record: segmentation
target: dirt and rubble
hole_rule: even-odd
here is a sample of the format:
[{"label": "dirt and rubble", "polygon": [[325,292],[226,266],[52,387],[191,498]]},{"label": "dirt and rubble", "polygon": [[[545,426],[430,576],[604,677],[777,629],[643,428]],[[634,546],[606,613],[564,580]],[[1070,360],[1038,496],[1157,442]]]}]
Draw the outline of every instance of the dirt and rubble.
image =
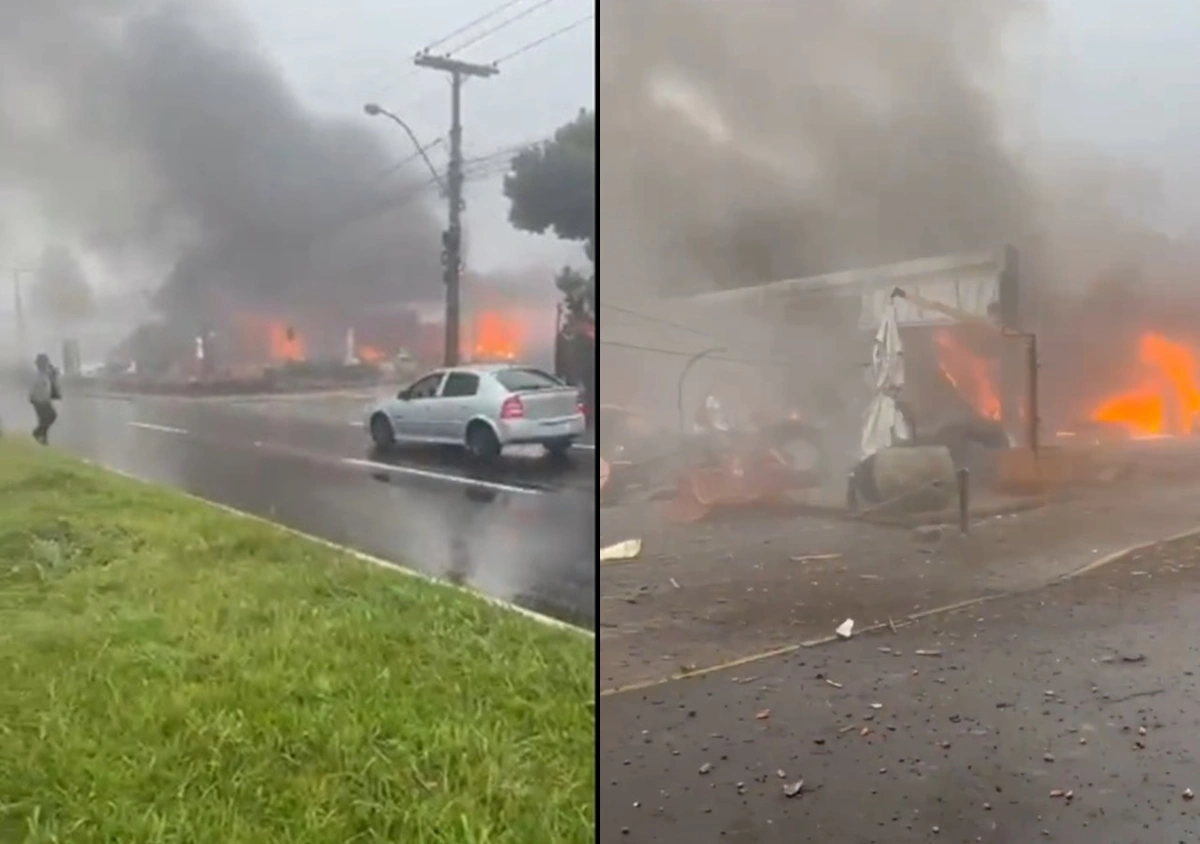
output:
[{"label": "dirt and rubble", "polygon": [[743,513],[698,525],[675,525],[663,519],[660,510],[640,503],[601,510],[601,546],[637,537],[643,545],[637,558],[601,565],[601,688],[628,687],[831,636],[844,619],[853,618],[857,628],[899,622],[917,613],[976,598],[1036,588],[1125,549],[1200,526],[1200,483],[1112,485],[1023,512],[973,519],[969,535],[963,537],[953,524],[912,529],[880,526],[816,517]]},{"label": "dirt and rubble", "polygon": [[899,627],[702,676],[600,699],[600,841],[789,844],[800,842],[1057,842],[1113,844],[1197,840],[1200,754],[1196,738],[1200,621],[1200,538],[1191,537],[1132,554],[1056,586],[989,602]]}]

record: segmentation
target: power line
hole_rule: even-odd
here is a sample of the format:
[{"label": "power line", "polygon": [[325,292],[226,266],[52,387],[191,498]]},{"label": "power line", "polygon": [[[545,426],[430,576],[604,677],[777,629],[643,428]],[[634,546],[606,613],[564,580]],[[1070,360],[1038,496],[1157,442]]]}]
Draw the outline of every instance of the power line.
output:
[{"label": "power line", "polygon": [[496,66],[515,58],[575,29],[588,22],[593,20],[596,16],[592,13],[581,18],[542,37],[532,41],[492,62]]},{"label": "power line", "polygon": [[[601,337],[598,341],[601,346],[607,346],[657,355],[674,357],[693,358],[698,354],[694,351],[689,351],[666,349],[610,340],[606,340]],[[756,366],[787,365],[785,361],[766,359],[747,359],[714,354],[706,357],[706,360]]]},{"label": "power line", "polygon": [[490,11],[463,25],[448,34],[426,46],[421,52],[429,52],[457,36],[494,17],[504,11],[524,1],[525,0],[509,0],[495,7]]},{"label": "power line", "polygon": [[460,52],[489,37],[493,34],[506,28],[514,23],[527,17],[536,11],[550,4],[556,0],[541,0],[532,6],[519,13],[480,33],[466,42],[451,50],[450,54]]}]

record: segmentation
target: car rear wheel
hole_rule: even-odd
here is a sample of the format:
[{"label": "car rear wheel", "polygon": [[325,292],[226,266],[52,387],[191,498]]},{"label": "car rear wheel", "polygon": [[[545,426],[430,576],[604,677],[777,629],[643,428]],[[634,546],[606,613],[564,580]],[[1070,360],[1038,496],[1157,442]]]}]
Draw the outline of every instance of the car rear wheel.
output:
[{"label": "car rear wheel", "polygon": [[569,438],[562,438],[544,443],[544,448],[549,455],[554,458],[561,458],[566,456],[569,452],[573,444],[573,440]]},{"label": "car rear wheel", "polygon": [[480,422],[473,422],[468,428],[466,434],[466,447],[473,458],[480,460],[490,460],[495,458],[500,454],[501,445],[496,435],[487,424]]},{"label": "car rear wheel", "polygon": [[382,413],[377,413],[370,419],[370,433],[374,446],[380,450],[387,450],[395,447],[395,438],[394,431],[390,422]]}]

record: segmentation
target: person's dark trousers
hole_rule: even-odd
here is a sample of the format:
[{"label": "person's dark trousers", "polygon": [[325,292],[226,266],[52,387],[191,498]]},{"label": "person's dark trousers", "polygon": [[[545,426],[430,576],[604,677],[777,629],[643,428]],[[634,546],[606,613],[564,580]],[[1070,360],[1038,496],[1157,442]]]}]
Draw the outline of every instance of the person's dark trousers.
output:
[{"label": "person's dark trousers", "polygon": [[57,413],[51,401],[44,402],[31,402],[37,418],[37,426],[33,432],[34,439],[44,445],[48,442],[48,434],[57,417]]}]

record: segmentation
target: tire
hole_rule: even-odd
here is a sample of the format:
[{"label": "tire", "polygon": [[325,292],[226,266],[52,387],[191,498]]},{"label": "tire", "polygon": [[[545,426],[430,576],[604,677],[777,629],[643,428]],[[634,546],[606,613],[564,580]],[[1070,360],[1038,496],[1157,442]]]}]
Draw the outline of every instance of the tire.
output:
[{"label": "tire", "polygon": [[470,424],[466,432],[466,448],[470,455],[477,460],[484,461],[494,460],[501,453],[501,445],[496,435],[486,423],[476,421]]},{"label": "tire", "polygon": [[373,443],[377,449],[384,451],[394,448],[396,443],[393,427],[386,416],[381,413],[377,413],[370,419],[370,433]]},{"label": "tire", "polygon": [[544,447],[548,455],[553,458],[558,459],[566,457],[569,453],[573,445],[573,441],[570,437],[546,442]]}]

